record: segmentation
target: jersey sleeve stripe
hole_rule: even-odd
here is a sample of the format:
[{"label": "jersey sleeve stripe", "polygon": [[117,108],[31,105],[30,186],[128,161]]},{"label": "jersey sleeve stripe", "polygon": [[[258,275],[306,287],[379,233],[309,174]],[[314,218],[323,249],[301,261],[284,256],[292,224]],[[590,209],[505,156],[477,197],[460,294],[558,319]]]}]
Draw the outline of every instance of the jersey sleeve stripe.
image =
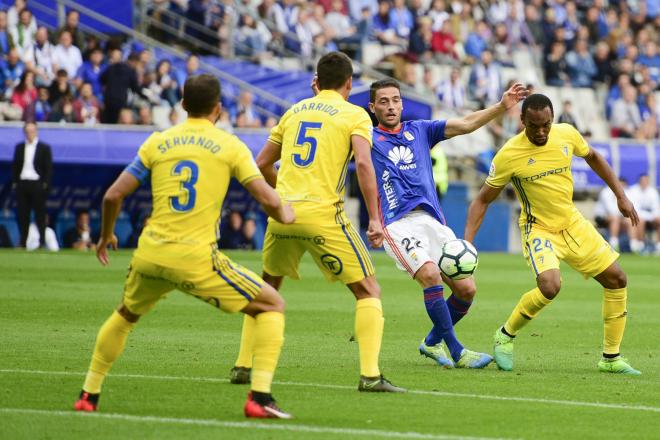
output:
[{"label": "jersey sleeve stripe", "polygon": [[148,179],[150,174],[150,170],[144,165],[140,157],[136,155],[132,162],[126,166],[125,171],[130,174],[134,176],[140,183],[144,183]]},{"label": "jersey sleeve stripe", "polygon": [[353,249],[357,257],[364,275],[365,275],[365,277],[369,276],[365,268],[364,263],[353,241],[347,232],[346,227],[346,226],[342,224],[342,230],[347,238]]},{"label": "jersey sleeve stripe", "polygon": [[492,183],[487,180],[486,179],[485,184],[486,184],[491,187],[494,188],[501,188],[505,185],[499,186]]},{"label": "jersey sleeve stripe", "polygon": [[277,145],[282,145],[282,142],[274,139],[270,137],[267,139],[270,143],[271,142]]},{"label": "jersey sleeve stripe", "polygon": [[254,180],[261,178],[263,179],[264,178],[262,174],[255,174],[244,179],[240,182],[242,186]]}]

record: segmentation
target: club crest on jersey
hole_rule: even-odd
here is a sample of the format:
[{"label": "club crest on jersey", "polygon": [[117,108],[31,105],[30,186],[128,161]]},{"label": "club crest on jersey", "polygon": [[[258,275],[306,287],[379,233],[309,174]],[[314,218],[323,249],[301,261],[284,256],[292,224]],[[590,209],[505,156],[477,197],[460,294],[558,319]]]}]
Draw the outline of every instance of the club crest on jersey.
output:
[{"label": "club crest on jersey", "polygon": [[404,137],[409,141],[413,141],[415,139],[413,135],[413,134],[408,131],[404,131]]},{"label": "club crest on jersey", "polygon": [[399,166],[399,169],[404,170],[415,169],[417,164],[412,163],[414,158],[413,152],[410,148],[403,146],[398,146],[389,151],[388,157],[394,164]]},{"label": "club crest on jersey", "polygon": [[532,158],[530,158],[527,163],[528,166],[534,164],[535,162],[536,161]]},{"label": "club crest on jersey", "polygon": [[494,163],[492,161],[488,175],[491,178],[495,178],[496,174],[496,168]]},{"label": "club crest on jersey", "polygon": [[564,145],[563,147],[562,145],[562,151],[563,153],[567,158],[568,154],[568,146]]}]

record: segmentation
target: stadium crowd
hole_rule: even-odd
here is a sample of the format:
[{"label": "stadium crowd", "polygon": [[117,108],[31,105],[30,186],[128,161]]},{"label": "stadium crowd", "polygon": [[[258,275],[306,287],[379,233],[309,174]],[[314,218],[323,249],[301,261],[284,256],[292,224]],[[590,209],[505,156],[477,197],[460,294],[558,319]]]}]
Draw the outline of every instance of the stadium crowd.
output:
[{"label": "stadium crowd", "polygon": [[[548,86],[606,88],[606,113],[613,136],[652,139],[659,137],[660,104],[656,97],[660,82],[660,14],[657,0],[575,0],[454,0],[320,0],[314,1],[292,0],[151,0],[144,6],[152,17],[174,28],[178,26],[177,17],[185,17],[200,27],[184,26],[185,37],[217,45],[224,56],[238,55],[256,60],[295,53],[309,59],[330,50],[341,49],[358,60],[368,44],[376,43],[393,48],[403,67],[394,71],[400,80],[424,92],[435,94],[443,106],[459,109],[492,104],[504,88],[501,67],[512,67],[515,50],[531,50],[540,59]],[[137,44],[124,44],[116,39],[103,42],[79,29],[80,14],[70,9],[64,25],[54,33],[37,24],[25,0],[18,0],[6,11],[0,11],[0,115],[1,119],[95,123],[152,124],[152,106],[175,106],[181,96],[182,85],[188,75],[199,71],[199,59],[192,54],[183,70],[174,69],[169,59],[154,59],[152,51]],[[272,126],[275,121],[264,118],[252,107],[252,94],[246,91],[222,116],[222,126],[251,127]],[[434,63],[455,66],[450,77],[435,81],[427,66]],[[417,78],[413,66],[418,63],[426,67],[424,78]],[[172,34],[154,31],[154,36],[172,44]],[[461,68],[470,70],[469,81],[462,81]],[[172,111],[169,122],[175,123],[179,116]]]}]

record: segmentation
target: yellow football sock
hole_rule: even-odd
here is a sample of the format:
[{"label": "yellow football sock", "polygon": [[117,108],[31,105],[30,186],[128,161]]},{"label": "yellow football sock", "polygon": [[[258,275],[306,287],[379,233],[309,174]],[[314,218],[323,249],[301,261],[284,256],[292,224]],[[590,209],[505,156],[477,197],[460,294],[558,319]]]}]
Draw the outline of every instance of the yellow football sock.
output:
[{"label": "yellow football sock", "polygon": [[284,314],[279,312],[262,312],[255,317],[254,346],[254,363],[251,375],[251,389],[258,392],[267,393],[271,393],[271,386],[274,374],[284,340],[284,333],[285,321]]},{"label": "yellow football sock", "polygon": [[359,347],[360,365],[360,375],[370,377],[380,376],[380,372],[378,364],[384,325],[381,300],[377,298],[367,298],[356,301],[355,333]]},{"label": "yellow football sock", "polygon": [[604,293],[603,306],[602,310],[604,323],[604,333],[603,352],[606,354],[618,354],[620,351],[620,346],[623,336],[626,322],[627,310],[626,312],[627,288],[617,289],[609,289],[605,288]]},{"label": "yellow football sock", "polygon": [[128,321],[115,310],[102,326],[99,331],[97,337],[94,351],[88,372],[83,387],[84,391],[95,394],[100,392],[105,378],[115,360],[120,356],[124,349],[127,338],[135,324]]},{"label": "yellow football sock", "polygon": [[541,310],[551,302],[551,300],[545,297],[538,288],[534,288],[523,295],[511,314],[504,326],[505,331],[511,335],[514,335],[531,320],[536,317]]},{"label": "yellow football sock", "polygon": [[256,321],[254,317],[244,314],[240,345],[239,351],[235,366],[238,367],[252,368],[253,362],[253,353]]}]

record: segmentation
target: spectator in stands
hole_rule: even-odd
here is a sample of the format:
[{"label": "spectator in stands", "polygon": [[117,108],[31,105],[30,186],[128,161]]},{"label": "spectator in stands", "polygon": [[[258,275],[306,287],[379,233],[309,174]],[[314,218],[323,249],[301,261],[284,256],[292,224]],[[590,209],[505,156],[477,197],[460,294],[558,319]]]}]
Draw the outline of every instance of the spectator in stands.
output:
[{"label": "spectator in stands", "polygon": [[98,101],[93,92],[92,83],[86,82],[81,85],[79,97],[74,100],[73,104],[74,118],[75,122],[82,123],[89,125],[94,125],[100,122],[101,109]]},{"label": "spectator in stands", "polygon": [[119,112],[117,124],[127,125],[134,125],[135,123],[135,119],[133,110],[131,108],[125,107],[127,108],[122,108]]},{"label": "spectator in stands", "polygon": [[76,214],[75,226],[65,232],[63,243],[65,248],[70,248],[82,251],[95,250],[97,237],[93,234],[90,222],[90,216],[88,211],[84,210],[80,210]]},{"label": "spectator in stands", "polygon": [[656,235],[654,247],[656,252],[660,253],[660,196],[657,189],[651,183],[648,174],[645,173],[640,176],[637,184],[633,185],[630,189],[630,198],[638,212],[640,221],[634,228],[634,236],[631,242],[631,249],[635,252],[642,252],[645,246],[645,236],[647,231],[655,231]]},{"label": "spectator in stands", "polygon": [[348,3],[350,11],[350,15],[351,19],[355,22],[359,22],[364,15],[366,8],[368,11],[370,16],[375,16],[378,12],[379,8],[378,4],[378,0],[350,0]]},{"label": "spectator in stands", "polygon": [[47,87],[43,86],[39,86],[37,92],[37,100],[33,104],[32,108],[27,112],[29,113],[25,116],[25,120],[31,120],[39,122],[47,121],[51,111],[51,106],[49,102],[49,91]]},{"label": "spectator in stands", "polygon": [[405,0],[394,0],[393,6],[390,10],[390,20],[395,30],[398,37],[404,41],[408,41],[414,24],[413,16],[410,11],[406,6]]},{"label": "spectator in stands", "polygon": [[236,54],[242,56],[248,57],[257,60],[265,54],[267,47],[267,40],[265,40],[264,30],[258,30],[259,23],[249,14],[242,14],[239,23],[239,28],[234,34],[234,43]]},{"label": "spectator in stands", "polygon": [[11,48],[8,54],[6,61],[0,64],[0,85],[2,94],[9,98],[11,95],[15,86],[17,86],[25,70],[25,65],[20,59],[16,48]]},{"label": "spectator in stands", "polygon": [[180,94],[182,95],[183,91],[183,87],[187,78],[194,75],[201,73],[199,63],[199,58],[196,54],[192,54],[188,56],[186,62],[186,66],[184,70],[179,69],[175,71],[176,81],[180,88]]},{"label": "spectator in stands", "polygon": [[[608,232],[608,240],[610,244],[615,250],[620,251],[620,235],[621,231],[625,232],[629,240],[634,240],[632,223],[622,215],[618,208],[616,196],[607,185],[600,192],[594,210],[594,215],[596,224],[606,227]],[[627,186],[627,182],[625,178],[620,177],[619,179],[628,197],[630,196]]]},{"label": "spectator in stands", "polygon": [[637,92],[633,85],[627,85],[623,90],[622,97],[615,101],[612,108],[612,114],[611,125],[613,129],[612,135],[616,137],[635,138],[639,137],[639,131],[642,121],[638,106],[636,102]]},{"label": "spectator in stands", "polygon": [[451,24],[450,20],[445,20],[442,25],[440,31],[433,33],[431,44],[434,55],[439,62],[444,64],[447,63],[455,64],[458,59],[458,54],[455,48],[456,41],[451,31]]},{"label": "spectator in stands", "polygon": [[596,44],[594,56],[594,63],[596,67],[596,75],[592,78],[596,82],[610,84],[616,75],[616,72],[613,63],[613,58],[608,43],[601,41]]},{"label": "spectator in stands", "polygon": [[470,33],[474,31],[476,23],[472,15],[472,5],[469,3],[463,3],[459,13],[451,15],[450,19],[451,25],[451,31],[457,42],[461,43],[461,46],[464,46]]},{"label": "spectator in stands", "polygon": [[487,23],[483,21],[477,22],[475,30],[468,35],[464,48],[466,55],[475,61],[480,59],[482,54],[488,47],[491,36],[490,28],[488,27]]},{"label": "spectator in stands", "polygon": [[543,28],[543,22],[541,18],[539,9],[531,4],[527,4],[524,9],[525,19],[525,23],[528,29],[533,40],[537,46],[543,47],[545,44],[544,40],[545,36]]},{"label": "spectator in stands", "polygon": [[478,101],[482,107],[488,106],[498,101],[501,95],[501,89],[502,79],[500,69],[495,61],[494,63],[492,53],[488,50],[484,50],[481,55],[481,62],[474,65],[471,72],[469,81],[470,89],[474,99]]},{"label": "spectator in stands", "polygon": [[128,93],[130,89],[137,94],[139,91],[139,85],[137,75],[135,69],[122,61],[122,54],[120,49],[114,49],[110,52],[109,61],[109,66],[102,72],[100,80],[104,88],[104,111],[102,121],[105,123],[117,123],[120,110],[128,105]]},{"label": "spectator in stands", "polygon": [[71,9],[67,12],[64,26],[60,28],[58,32],[61,37],[62,32],[67,31],[69,32],[72,38],[72,44],[75,45],[81,52],[85,47],[85,36],[83,32],[79,29],[80,16],[78,11]]},{"label": "spectator in stands", "polygon": [[465,102],[466,98],[465,93],[465,89],[461,81],[460,70],[457,68],[453,68],[450,75],[450,78],[445,80],[440,83],[437,89],[437,95],[443,106],[455,109],[461,109],[465,107]]},{"label": "spectator in stands", "polygon": [[9,30],[14,46],[17,50],[20,58],[24,63],[32,63],[34,60],[34,52],[35,36],[37,28],[33,26],[33,18],[32,13],[29,9],[25,8],[19,12],[19,19],[16,25],[9,28]]},{"label": "spectator in stands", "polygon": [[295,52],[300,54],[304,59],[311,58],[314,46],[314,36],[309,27],[310,15],[308,9],[302,9],[297,13],[298,21],[293,27],[292,31],[295,35],[297,40],[290,39],[286,40],[288,43],[287,47]]},{"label": "spectator in stands", "polygon": [[232,115],[232,119],[237,127],[242,128],[257,128],[262,126],[262,122],[256,109],[253,103],[253,94],[249,91],[245,90],[240,93],[238,101],[235,106],[231,108],[230,113]]},{"label": "spectator in stands", "polygon": [[557,123],[566,123],[571,125],[575,127],[579,131],[580,131],[578,127],[576,119],[572,111],[572,102],[569,100],[564,100],[561,114],[560,114]]},{"label": "spectator in stands", "polygon": [[241,249],[246,245],[242,230],[243,224],[243,219],[240,213],[236,211],[232,211],[229,215],[227,226],[221,235],[220,242],[220,248],[225,249]]},{"label": "spectator in stands", "polygon": [[372,29],[374,36],[380,43],[388,45],[402,45],[407,43],[407,41],[402,39],[398,36],[390,14],[391,8],[391,4],[388,0],[379,1],[378,8],[378,13],[372,17],[372,21],[373,29]]},{"label": "spectator in stands", "polygon": [[[517,48],[524,44],[531,46],[536,45],[538,41],[532,33],[527,23],[523,14],[520,14],[518,6],[509,8],[507,19],[504,23],[507,30],[508,45]],[[534,16],[537,20],[536,25],[539,27],[536,29],[540,31],[540,20],[538,20],[538,12]]]},{"label": "spectator in stands", "polygon": [[72,94],[68,93],[63,96],[53,105],[52,110],[50,114],[48,119],[50,122],[69,123],[76,122],[75,118],[73,102],[74,99]]},{"label": "spectator in stands", "polygon": [[570,85],[570,78],[568,75],[568,66],[565,55],[566,48],[564,42],[559,41],[552,43],[550,53],[546,55],[544,66],[546,84],[552,86],[562,87],[560,86]]},{"label": "spectator in stands", "polygon": [[[59,244],[54,230],[49,225],[50,222],[48,214],[46,214],[45,241],[45,248],[52,252],[56,252],[60,250]],[[31,222],[28,231],[28,235],[26,243],[26,250],[30,251],[38,249],[40,246],[40,239],[39,230],[36,224]]]},{"label": "spectator in stands", "polygon": [[37,90],[34,83],[34,73],[28,70],[24,72],[18,85],[14,89],[11,98],[11,103],[21,108],[24,121],[28,110],[37,99]]},{"label": "spectator in stands", "polygon": [[150,106],[141,106],[138,110],[138,119],[137,124],[140,125],[153,125],[152,111]]},{"label": "spectator in stands", "polygon": [[[16,0],[13,5],[7,11],[7,28],[9,29],[13,28],[17,26],[20,20],[20,12],[27,7],[27,0]],[[36,19],[32,16],[28,29],[30,34],[35,34],[37,27]]]},{"label": "spectator in stands", "polygon": [[74,78],[79,69],[82,64],[82,55],[80,49],[72,44],[72,35],[68,30],[64,30],[60,33],[59,44],[54,48],[52,56],[53,69],[65,69],[70,78]]},{"label": "spectator in stands", "polygon": [[[523,129],[520,114],[521,114],[521,110],[520,106],[512,106],[503,114],[491,122],[488,126],[489,129],[494,136],[494,143],[495,150],[499,150],[507,140],[519,133]],[[515,80],[510,80],[505,87],[507,91],[514,83]]]},{"label": "spectator in stands", "polygon": [[52,155],[50,146],[40,141],[38,137],[38,130],[35,122],[26,122],[24,126],[25,141],[16,145],[12,165],[12,187],[16,192],[16,200],[17,218],[20,235],[20,247],[26,247],[31,212],[34,212],[35,221],[39,229],[40,245],[45,246],[46,208],[46,204],[52,176]]},{"label": "spectator in stands", "polygon": [[565,4],[565,8],[566,14],[565,19],[560,23],[563,23],[563,27],[565,30],[565,37],[567,44],[572,47],[575,40],[577,36],[578,30],[580,26],[580,21],[578,17],[577,7],[574,1],[567,1]]},{"label": "spectator in stands", "polygon": [[156,71],[156,80],[161,89],[161,98],[165,101],[172,107],[180,100],[179,91],[179,87],[173,74],[170,60],[164,59],[158,63]]},{"label": "spectator in stands", "polygon": [[575,44],[575,48],[566,55],[566,61],[568,68],[568,73],[571,85],[577,87],[587,87],[591,88],[593,83],[593,79],[597,74],[598,72],[593,58],[589,51],[587,40],[578,40]]},{"label": "spectator in stands", "polygon": [[54,47],[49,40],[49,34],[47,28],[43,26],[39,26],[35,35],[34,54],[34,69],[37,76],[36,83],[42,85],[48,85],[51,83],[55,76],[52,66],[53,53]]},{"label": "spectator in stands", "polygon": [[[93,51],[97,49],[103,49],[98,37],[92,34],[87,34],[85,37],[85,44],[83,52],[82,50],[83,60],[88,62],[90,58]],[[109,46],[106,48],[108,49],[111,47]]]},{"label": "spectator in stands", "polygon": [[57,71],[55,79],[51,84],[49,88],[49,102],[52,107],[66,95],[73,95],[74,91],[72,85],[69,83],[67,71],[63,69]]},{"label": "spectator in stands", "polygon": [[499,23],[495,25],[492,48],[495,60],[502,66],[513,67],[513,55],[511,42],[506,23]]},{"label": "spectator in stands", "polygon": [[434,35],[432,29],[432,20],[428,17],[418,17],[418,25],[416,30],[411,35],[409,46],[409,53],[412,57],[412,60],[416,62],[425,63],[431,61],[433,57],[433,45]]},{"label": "spectator in stands", "polygon": [[[644,44],[644,51],[642,55],[640,55],[636,61],[640,64],[649,68],[649,72],[651,77],[656,84],[660,83],[660,54],[657,49],[658,43],[654,40],[650,40]],[[656,30],[656,38],[660,38],[660,31]]]},{"label": "spectator in stands", "polygon": [[105,68],[103,61],[103,51],[99,48],[95,48],[90,54],[88,61],[84,61],[78,71],[74,82],[78,88],[84,83],[89,83],[92,88],[93,94],[98,97],[102,96],[102,87],[100,79],[102,73]]},{"label": "spectator in stands", "polygon": [[243,242],[241,248],[247,250],[253,250],[258,248],[256,241],[256,228],[257,230],[255,215],[248,213],[245,217],[242,228]]},{"label": "spectator in stands", "polygon": [[450,14],[448,13],[446,4],[445,0],[434,0],[431,2],[431,6],[427,14],[431,18],[432,22],[432,29],[434,33],[440,30],[444,21],[450,19]]},{"label": "spectator in stands", "polygon": [[350,19],[346,13],[344,2],[341,0],[332,0],[331,5],[331,10],[327,12],[326,17],[325,17],[327,25],[333,29],[335,33],[334,38],[338,40],[350,37],[355,34],[356,30],[354,26],[351,23]]},{"label": "spectator in stands", "polygon": [[7,23],[7,13],[4,11],[0,11],[0,60],[4,59],[13,45],[12,38],[8,30]]}]

